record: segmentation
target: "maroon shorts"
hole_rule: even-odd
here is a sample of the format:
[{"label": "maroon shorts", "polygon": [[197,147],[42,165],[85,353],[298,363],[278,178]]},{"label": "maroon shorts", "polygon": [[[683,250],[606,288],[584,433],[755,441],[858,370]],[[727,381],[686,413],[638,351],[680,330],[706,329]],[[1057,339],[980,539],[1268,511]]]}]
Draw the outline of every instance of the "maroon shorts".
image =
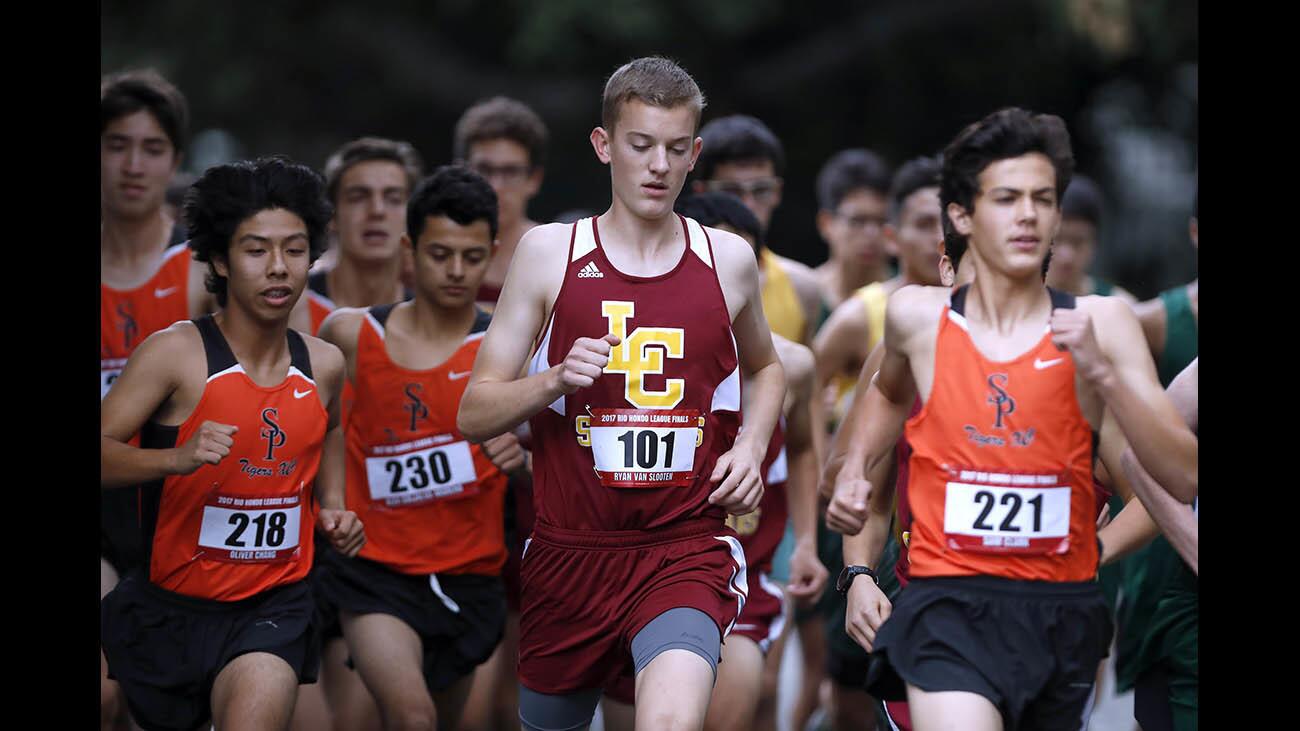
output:
[{"label": "maroon shorts", "polygon": [[754,641],[765,655],[781,633],[785,624],[785,616],[782,589],[768,575],[756,571],[749,573],[749,588],[748,597],[743,610],[733,629],[732,634],[746,637]]},{"label": "maroon shorts", "polygon": [[748,589],[744,555],[735,533],[719,521],[707,518],[651,531],[571,531],[537,523],[522,562],[519,679],[524,686],[538,693],[559,694],[611,686],[619,675],[632,675],[631,640],[647,623],[672,608],[687,607],[700,610],[713,619],[724,639],[744,606]]}]

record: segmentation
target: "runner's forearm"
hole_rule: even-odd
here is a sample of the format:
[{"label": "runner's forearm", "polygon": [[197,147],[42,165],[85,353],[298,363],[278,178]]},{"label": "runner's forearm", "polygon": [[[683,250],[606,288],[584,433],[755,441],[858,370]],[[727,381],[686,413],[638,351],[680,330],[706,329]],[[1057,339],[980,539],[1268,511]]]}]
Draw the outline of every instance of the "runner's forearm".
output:
[{"label": "runner's forearm", "polygon": [[546,371],[523,378],[504,382],[482,381],[468,385],[461,402],[457,420],[457,428],[469,441],[477,443],[512,430],[562,396],[558,376],[560,365]]},{"label": "runner's forearm", "polygon": [[1199,523],[1192,509],[1172,496],[1145,471],[1130,448],[1121,458],[1123,466],[1135,494],[1149,516],[1190,568],[1198,575],[1198,545]]},{"label": "runner's forearm", "polygon": [[175,449],[141,449],[101,435],[101,489],[111,489],[131,486],[162,479],[175,473]]}]

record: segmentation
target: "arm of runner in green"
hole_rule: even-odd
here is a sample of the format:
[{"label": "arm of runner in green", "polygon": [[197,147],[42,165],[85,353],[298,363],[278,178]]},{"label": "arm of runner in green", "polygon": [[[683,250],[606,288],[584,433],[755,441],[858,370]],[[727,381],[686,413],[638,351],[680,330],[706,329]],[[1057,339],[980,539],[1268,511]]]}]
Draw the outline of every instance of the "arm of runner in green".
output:
[{"label": "arm of runner in green", "polygon": [[[1156,482],[1140,463],[1130,445],[1124,449],[1120,462],[1132,491],[1139,499],[1133,506],[1141,506],[1191,568],[1198,575],[1198,545],[1199,523],[1193,510]],[[1199,381],[1199,358],[1196,358],[1176,377],[1167,390],[1175,407],[1191,429],[1196,432],[1199,427],[1198,391]]]},{"label": "arm of runner in green", "polygon": [[179,388],[181,369],[192,364],[187,361],[185,335],[175,325],[147,337],[132,355],[101,404],[101,489],[109,489],[130,486],[161,479],[171,475],[192,473],[203,464],[216,464],[229,453],[237,427],[209,421],[204,422],[192,438],[185,443],[169,449],[145,449],[126,444]]},{"label": "arm of runner in green", "polygon": [[1129,512],[1133,507],[1141,507],[1166,538],[1192,570],[1198,576],[1198,544],[1199,522],[1191,507],[1178,501],[1152,479],[1139,462],[1131,448],[1125,450],[1122,460],[1123,466],[1139,499],[1127,506],[1121,514]]},{"label": "arm of runner in green", "polygon": [[1053,342],[1069,349],[1081,376],[1096,388],[1111,415],[1116,419],[1138,458],[1157,480],[1185,502],[1190,502],[1196,491],[1198,472],[1198,443],[1159,384],[1137,320],[1127,305],[1107,298],[1095,298],[1090,309],[1107,323],[1104,331],[1094,330],[1092,312],[1081,309],[1057,309],[1052,315]]},{"label": "arm of runner in green", "polygon": [[563,280],[567,254],[557,256],[557,252],[566,251],[570,227],[560,224],[548,224],[533,228],[521,238],[511,263],[490,323],[478,352],[470,379],[459,408],[456,426],[469,441],[478,443],[513,429],[564,394],[576,390],[580,381],[594,382],[607,362],[612,335],[593,333],[591,338],[580,338],[563,362],[541,373],[522,376],[533,342],[541,333],[547,313],[548,297],[557,293]]}]

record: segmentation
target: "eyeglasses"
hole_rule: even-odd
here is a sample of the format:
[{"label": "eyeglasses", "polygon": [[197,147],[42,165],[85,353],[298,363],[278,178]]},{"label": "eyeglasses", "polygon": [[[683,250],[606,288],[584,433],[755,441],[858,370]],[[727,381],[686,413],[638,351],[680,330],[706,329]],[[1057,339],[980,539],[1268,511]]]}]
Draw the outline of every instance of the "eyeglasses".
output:
[{"label": "eyeglasses", "polygon": [[781,189],[782,179],[778,177],[769,177],[746,182],[714,180],[705,181],[705,186],[708,191],[727,193],[742,199],[749,197],[760,203],[770,203],[774,202]]},{"label": "eyeglasses", "polygon": [[887,218],[882,216],[856,215],[852,216],[836,213],[833,216],[844,223],[851,230],[861,231],[870,228],[881,229],[887,222]]},{"label": "eyeglasses", "polygon": [[489,163],[482,162],[469,165],[471,169],[489,181],[498,180],[504,184],[516,184],[523,181],[528,176],[532,169],[529,165],[506,165],[496,166]]}]

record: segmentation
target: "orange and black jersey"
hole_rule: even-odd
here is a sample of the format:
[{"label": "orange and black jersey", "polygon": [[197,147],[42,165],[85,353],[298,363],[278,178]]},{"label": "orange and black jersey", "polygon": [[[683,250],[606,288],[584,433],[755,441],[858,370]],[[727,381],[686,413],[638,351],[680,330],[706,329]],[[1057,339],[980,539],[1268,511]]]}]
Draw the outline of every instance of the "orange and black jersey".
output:
[{"label": "orange and black jersey", "polygon": [[[912,448],[906,498],[913,514],[908,553],[913,577],[988,575],[1013,579],[1067,582],[1092,580],[1097,569],[1096,512],[1092,472],[1096,438],[1078,403],[1075,365],[1069,352],[1055,348],[1049,326],[1035,345],[1013,360],[997,362],[984,358],[971,339],[963,312],[968,286],[955,291],[941,313],[936,342],[933,387],[920,412],[906,423],[906,437]],[[1053,308],[1074,308],[1075,296],[1049,289]]]},{"label": "orange and black jersey", "polygon": [[158,270],[146,282],[130,290],[115,289],[101,283],[100,294],[101,322],[101,399],[106,395],[112,383],[121,372],[134,349],[151,334],[189,317],[188,290],[191,255],[186,244],[177,244],[164,251]]},{"label": "orange and black jersey", "polygon": [[359,554],[405,574],[499,574],[506,557],[504,537],[504,499],[507,479],[477,444],[470,444],[456,428],[456,415],[490,318],[480,311],[466,339],[446,361],[431,369],[411,370],[394,363],[385,350],[385,328],[394,304],[368,308],[358,333],[355,360],[355,403],[346,426],[346,501],[366,526],[367,541]]},{"label": "orange and black jersey", "polygon": [[313,379],[308,347],[297,331],[287,331],[290,366],[286,377],[278,386],[260,387],[246,375],[211,315],[195,319],[207,358],[207,382],[193,413],[178,427],[147,422],[141,432],[143,448],[170,448],[188,441],[205,420],[238,426],[230,453],[215,465],[205,464],[190,475],[174,475],[144,486],[143,518],[150,582],[168,591],[209,600],[236,601],[306,577],[312,562],[312,487],[318,468],[329,418]]}]

